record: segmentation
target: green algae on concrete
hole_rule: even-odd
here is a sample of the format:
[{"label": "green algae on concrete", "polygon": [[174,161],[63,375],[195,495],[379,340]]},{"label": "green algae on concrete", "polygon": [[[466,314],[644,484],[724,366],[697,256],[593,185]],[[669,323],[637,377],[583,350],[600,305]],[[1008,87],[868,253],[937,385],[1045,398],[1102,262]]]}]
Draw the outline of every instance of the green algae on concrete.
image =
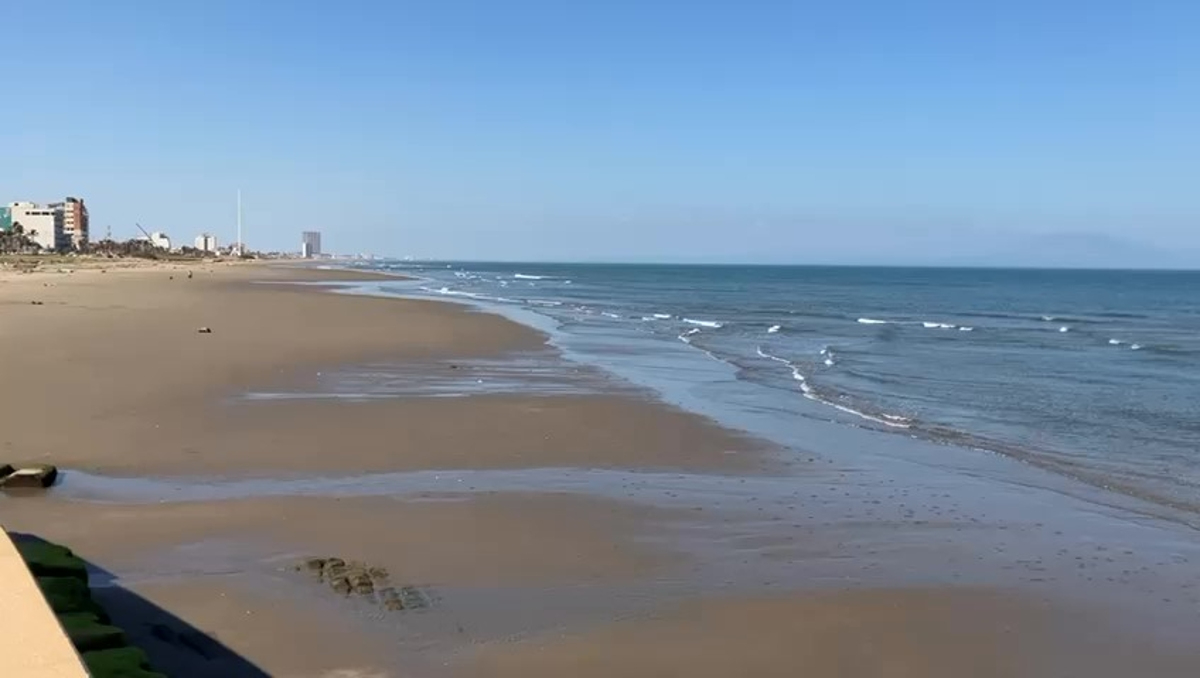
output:
[{"label": "green algae on concrete", "polygon": [[53,611],[57,614],[85,612],[94,614],[102,621],[108,621],[107,615],[101,607],[93,601],[87,584],[73,577],[38,577],[36,580]]},{"label": "green algae on concrete", "polygon": [[58,619],[78,652],[82,653],[97,650],[114,649],[127,646],[128,640],[123,630],[119,628],[108,624],[102,623],[94,613],[67,613],[58,615]]},{"label": "green algae on concrete", "polygon": [[85,562],[73,554],[71,550],[63,546],[41,540],[23,539],[14,544],[35,577],[68,577],[78,579],[86,584],[88,576]]},{"label": "green algae on concrete", "polygon": [[148,658],[142,650],[132,647],[90,651],[80,654],[93,678],[166,678],[164,674],[151,671]]},{"label": "green algae on concrete", "polygon": [[92,599],[86,564],[68,548],[28,535],[22,535],[21,539],[13,539],[18,551],[33,574],[47,601],[93,678],[166,678],[151,669],[147,655],[140,649],[129,645],[127,636],[123,630],[109,624],[110,619],[102,607]]}]

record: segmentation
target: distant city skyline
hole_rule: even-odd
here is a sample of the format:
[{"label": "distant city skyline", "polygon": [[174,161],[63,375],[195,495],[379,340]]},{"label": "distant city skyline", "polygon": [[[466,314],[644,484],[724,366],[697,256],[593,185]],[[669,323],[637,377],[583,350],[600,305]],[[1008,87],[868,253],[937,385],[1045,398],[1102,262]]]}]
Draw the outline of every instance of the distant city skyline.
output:
[{"label": "distant city skyline", "polygon": [[[300,37],[323,34],[329,27],[328,6],[221,1],[185,6],[52,0],[23,7],[21,24],[10,31],[0,72],[8,83],[70,83],[88,107],[0,107],[5,160],[0,186],[12,199],[53,200],[69,191],[86,196],[94,232],[134,238],[136,222],[187,242],[202,231],[235,243],[235,191],[242,189],[245,239],[251,249],[295,251],[300,230],[321,230],[333,251],[447,259],[808,263],[1062,262],[1066,265],[1200,266],[1200,193],[1195,186],[1200,89],[1197,3],[1095,1],[979,3],[914,2],[576,3],[568,10],[548,0],[400,4],[361,0],[338,4],[338,24],[355,27],[355,37],[319,50]],[[40,31],[21,27],[53,25],[56,37],[51,50]]]}]

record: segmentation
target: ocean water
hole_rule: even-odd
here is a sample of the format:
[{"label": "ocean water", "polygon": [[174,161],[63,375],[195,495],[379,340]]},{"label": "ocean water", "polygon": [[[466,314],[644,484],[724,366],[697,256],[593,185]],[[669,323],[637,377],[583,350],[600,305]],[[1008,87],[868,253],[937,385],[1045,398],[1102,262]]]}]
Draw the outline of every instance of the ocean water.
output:
[{"label": "ocean water", "polygon": [[947,449],[969,447],[1001,454],[1099,487],[1192,513],[1200,512],[1200,272],[1098,271],[797,267],[373,262],[369,267],[417,276],[417,282],[394,284],[396,293],[458,300],[535,314],[572,341],[573,349],[605,358],[638,354],[646,365],[669,365],[678,380],[706,380],[706,371],[685,369],[679,359],[681,350],[728,367],[736,383],[705,388],[733,388],[776,418],[811,417],[949,443]]}]

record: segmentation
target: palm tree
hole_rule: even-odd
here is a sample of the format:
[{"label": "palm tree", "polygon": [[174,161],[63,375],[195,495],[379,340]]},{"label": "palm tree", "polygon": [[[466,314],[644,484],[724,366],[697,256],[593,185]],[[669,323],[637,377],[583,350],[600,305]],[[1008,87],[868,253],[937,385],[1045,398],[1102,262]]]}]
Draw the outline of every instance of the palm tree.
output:
[{"label": "palm tree", "polygon": [[30,249],[31,245],[35,245],[25,233],[24,228],[19,222],[14,222],[11,228],[6,232],[0,233],[0,252],[11,253],[23,253]]}]

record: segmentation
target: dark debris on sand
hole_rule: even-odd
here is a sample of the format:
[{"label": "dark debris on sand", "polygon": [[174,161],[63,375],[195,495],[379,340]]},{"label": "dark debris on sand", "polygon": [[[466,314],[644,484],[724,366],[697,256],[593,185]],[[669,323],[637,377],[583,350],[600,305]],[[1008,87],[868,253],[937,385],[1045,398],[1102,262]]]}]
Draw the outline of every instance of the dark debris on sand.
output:
[{"label": "dark debris on sand", "polygon": [[314,576],[318,582],[327,584],[334,593],[347,597],[354,596],[365,599],[390,611],[414,610],[429,607],[431,601],[422,591],[413,586],[392,586],[388,570],[381,567],[373,567],[361,561],[348,561],[335,557],[314,557],[305,559],[294,567],[294,571],[304,571]]}]

